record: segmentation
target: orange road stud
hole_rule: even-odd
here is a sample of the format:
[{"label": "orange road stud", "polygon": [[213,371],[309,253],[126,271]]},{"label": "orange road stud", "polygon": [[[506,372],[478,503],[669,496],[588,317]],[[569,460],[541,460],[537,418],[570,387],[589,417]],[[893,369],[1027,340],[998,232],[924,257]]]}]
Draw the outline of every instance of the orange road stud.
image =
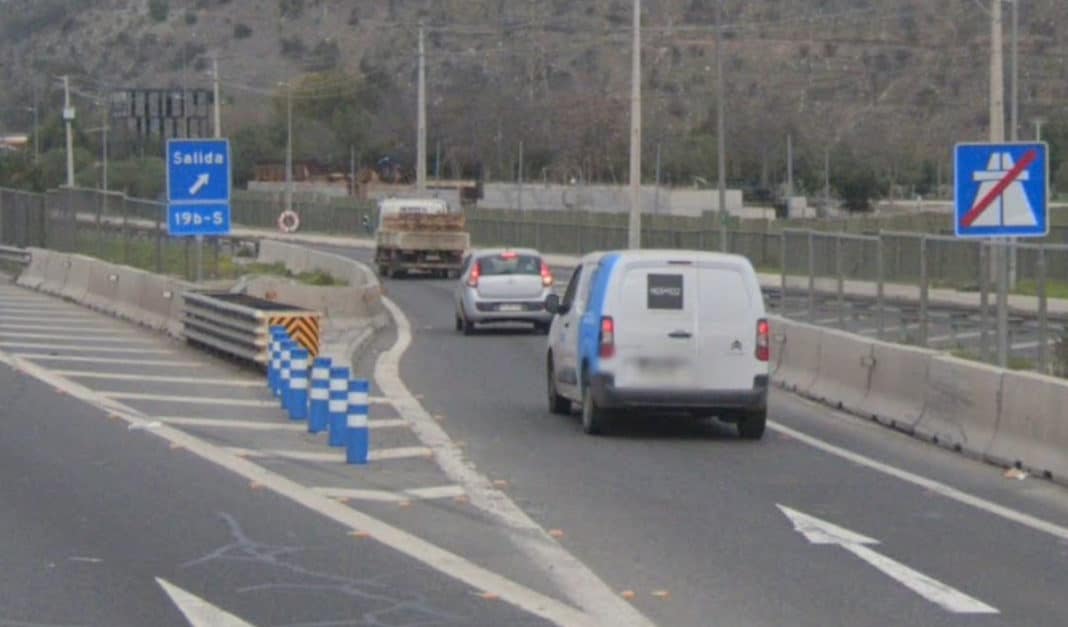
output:
[{"label": "orange road stud", "polygon": [[500,596],[492,592],[488,592],[484,592],[479,596],[483,599],[489,601],[498,600]]},{"label": "orange road stud", "polygon": [[548,534],[552,537],[558,539],[563,538],[565,535],[563,531],[559,529],[549,529]]},{"label": "orange road stud", "polygon": [[170,449],[173,450],[179,450],[183,448],[183,446],[177,443],[172,442],[170,445]]},{"label": "orange road stud", "polygon": [[453,497],[453,500],[458,503],[467,503],[469,502],[469,498],[465,495],[460,495]]},{"label": "orange road stud", "polygon": [[410,507],[413,503],[409,500],[403,500],[398,502],[398,507],[405,508]]},{"label": "orange road stud", "polygon": [[623,590],[620,594],[623,599],[628,600],[632,600],[636,597],[636,593],[632,590]]},{"label": "orange road stud", "polygon": [[371,534],[369,532],[361,530],[356,530],[348,532],[350,536],[362,539],[366,539],[371,538]]},{"label": "orange road stud", "polygon": [[259,482],[255,481],[251,481],[249,485],[252,490],[259,490],[263,488],[265,486]]},{"label": "orange road stud", "polygon": [[509,486],[509,482],[506,480],[494,480],[492,483],[494,487],[501,488],[506,488]]},{"label": "orange road stud", "polygon": [[666,590],[657,590],[652,592],[652,596],[662,599],[667,600],[670,596],[670,592]]}]

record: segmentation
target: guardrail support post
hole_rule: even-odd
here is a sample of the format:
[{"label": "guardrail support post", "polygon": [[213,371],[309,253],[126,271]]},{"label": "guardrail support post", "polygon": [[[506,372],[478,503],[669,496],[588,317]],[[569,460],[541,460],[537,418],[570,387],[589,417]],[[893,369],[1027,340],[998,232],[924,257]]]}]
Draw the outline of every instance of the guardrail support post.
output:
[{"label": "guardrail support post", "polygon": [[350,464],[364,465],[368,463],[369,445],[369,392],[370,388],[368,380],[354,380],[349,383],[346,431],[346,461]]},{"label": "guardrail support post", "polygon": [[1047,290],[1047,263],[1045,245],[1038,245],[1036,269],[1037,277],[1038,315],[1038,343],[1038,369],[1043,374],[1049,374],[1048,327],[1047,307],[1048,303]]}]

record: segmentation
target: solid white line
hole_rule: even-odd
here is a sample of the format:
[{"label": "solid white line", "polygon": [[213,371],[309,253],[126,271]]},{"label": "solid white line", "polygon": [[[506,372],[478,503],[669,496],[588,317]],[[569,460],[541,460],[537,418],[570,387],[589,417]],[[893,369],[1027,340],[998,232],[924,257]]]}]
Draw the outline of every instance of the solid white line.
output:
[{"label": "solid white line", "polygon": [[21,312],[16,315],[4,313],[0,309],[0,321],[9,322],[36,322],[53,321],[59,323],[65,322],[96,323],[101,325],[108,324],[112,326],[120,326],[115,323],[99,322],[97,318],[86,315],[51,315],[44,312],[37,312],[33,313],[25,312]]},{"label": "solid white line", "polygon": [[999,614],[998,610],[947,585],[875,551],[866,546],[858,544],[841,544],[843,548],[926,599],[953,613],[966,614]]},{"label": "solid white line", "polygon": [[585,610],[597,624],[618,627],[652,627],[653,623],[619,595],[586,565],[574,557],[486,477],[471,466],[464,453],[408,389],[400,375],[400,361],[412,341],[411,325],[404,313],[390,298],[383,297],[381,301],[393,319],[396,327],[396,340],[392,347],[379,355],[375,363],[374,379],[402,416],[410,421],[413,430],[422,443],[433,450],[435,460],[451,481],[463,487],[471,502],[505,527],[507,532],[522,554],[551,578],[574,603]]},{"label": "solid white line", "polygon": [[446,498],[452,498],[464,495],[462,487],[453,485],[411,489],[395,492],[383,490],[373,490],[321,487],[312,487],[318,493],[333,498],[342,498],[383,502],[402,502],[412,500],[430,500]]},{"label": "solid white line", "polygon": [[6,338],[25,339],[70,340],[85,344],[100,343],[142,344],[158,344],[159,340],[152,340],[132,336],[114,337],[111,333],[104,335],[92,335],[78,334],[70,335],[58,332],[46,333],[33,333],[13,332],[0,330],[0,337]]},{"label": "solid white line", "polygon": [[44,360],[91,363],[156,366],[193,367],[202,367],[202,363],[187,361],[148,360],[130,359],[85,357],[79,356],[53,355],[37,354],[15,353],[22,357],[32,360]]},{"label": "solid white line", "polygon": [[104,373],[84,371],[56,371],[58,375],[68,377],[128,381],[149,382],[162,382],[211,386],[244,387],[262,387],[266,389],[265,381],[244,379],[213,379],[194,377],[180,377],[157,375]]},{"label": "solid white line", "polygon": [[[240,456],[251,458],[274,458],[305,461],[311,461],[341,463],[345,463],[345,454],[340,452],[328,451],[321,452],[272,449],[250,449],[238,447],[229,447],[225,450]],[[374,461],[428,457],[432,453],[430,449],[425,447],[397,447],[399,448],[371,450],[368,456],[369,460]]]},{"label": "solid white line", "polygon": [[788,436],[812,447],[856,464],[915,485],[950,499],[1061,539],[1068,541],[1068,528],[1054,524],[967,493],[940,482],[900,469],[828,443],[814,437],[773,421],[768,421],[768,428]]},{"label": "solid white line", "polygon": [[192,627],[254,627],[253,625],[160,578],[156,578],[156,582],[160,585],[171,600],[180,611]]},{"label": "solid white line", "polygon": [[53,325],[9,323],[0,322],[0,329],[6,329],[18,331],[62,331],[66,333],[76,332],[81,333],[105,333],[109,335],[123,334],[126,331],[121,327],[117,325],[111,326],[75,326],[58,323]]},{"label": "solid white line", "polygon": [[[414,535],[353,508],[317,494],[280,474],[231,454],[223,449],[177,429],[163,425],[146,432],[160,437],[201,458],[339,523],[354,531],[366,532],[377,541],[473,588],[491,593],[525,611],[561,626],[574,627],[594,627],[605,624],[603,620],[513,581]],[[52,374],[46,369],[24,359],[0,351],[0,362],[6,363],[87,403],[113,413],[132,425],[144,425],[153,421],[131,407],[108,399],[83,386]]]},{"label": "solid white line", "polygon": [[100,395],[117,400],[128,400],[155,401],[171,403],[214,405],[250,407],[271,407],[280,408],[280,401],[273,400],[267,401],[263,400],[245,399],[216,398],[196,396],[197,397],[141,393],[113,392],[101,391]]},{"label": "solid white line", "polygon": [[[308,431],[305,423],[290,422],[286,423],[276,422],[229,419],[190,417],[157,417],[161,422],[181,426],[267,431]],[[369,420],[368,425],[371,430],[378,429],[403,427],[408,426],[407,420],[399,419],[383,419],[381,420]]]},{"label": "solid white line", "polygon": [[175,351],[163,349],[139,348],[117,348],[104,346],[98,347],[79,345],[54,344],[48,343],[16,342],[0,341],[0,347],[6,348],[23,349],[57,350],[75,352],[125,353],[144,354],[176,354]]}]

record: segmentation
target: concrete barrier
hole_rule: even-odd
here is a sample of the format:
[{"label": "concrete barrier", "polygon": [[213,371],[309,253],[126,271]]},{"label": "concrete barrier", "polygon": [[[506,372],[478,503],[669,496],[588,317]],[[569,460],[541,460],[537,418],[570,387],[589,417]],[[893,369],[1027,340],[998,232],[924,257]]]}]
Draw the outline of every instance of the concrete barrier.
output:
[{"label": "concrete barrier", "polygon": [[91,258],[80,255],[70,255],[69,260],[70,264],[66,281],[59,294],[65,298],[78,302],[82,302],[88,289],[89,278],[92,265],[99,262]]},{"label": "concrete barrier", "polygon": [[820,328],[780,318],[776,323],[777,329],[774,333],[784,336],[776,360],[777,365],[774,371],[773,380],[793,391],[807,395],[815,383],[818,376],[818,368],[820,357],[820,339],[822,332]]},{"label": "concrete barrier", "polygon": [[175,297],[174,293],[170,288],[171,279],[160,275],[146,273],[141,289],[137,305],[140,311],[140,315],[145,325],[153,329],[162,331],[167,329],[167,321],[171,311],[171,304]]},{"label": "concrete barrier", "polygon": [[864,337],[828,329],[823,329],[819,343],[818,376],[808,393],[814,398],[832,406],[855,412],[862,410],[870,387],[872,370],[874,363],[872,342]]},{"label": "concrete barrier", "polygon": [[32,289],[38,289],[44,280],[45,270],[53,253],[49,250],[38,248],[29,248],[31,256],[29,264],[20,274],[16,282],[18,285]]},{"label": "concrete barrier", "polygon": [[138,324],[147,325],[146,318],[141,315],[140,302],[147,275],[144,271],[125,266],[113,266],[114,271],[117,277],[116,284],[116,297],[113,305],[115,313],[120,317]]},{"label": "concrete barrier", "polygon": [[89,282],[84,303],[93,309],[112,314],[116,313],[115,301],[118,293],[118,275],[116,271],[116,267],[109,263],[98,261],[91,265],[89,276]]},{"label": "concrete barrier", "polygon": [[985,455],[992,445],[1000,416],[1004,370],[984,364],[945,356],[937,356],[931,360],[928,371],[924,412],[915,427],[915,434],[945,447],[979,456]]},{"label": "concrete barrier", "polygon": [[47,265],[44,272],[44,278],[37,289],[50,294],[60,295],[66,284],[68,274],[71,263],[71,255],[63,253],[52,252],[49,256]]},{"label": "concrete barrier", "polygon": [[925,393],[930,362],[938,354],[934,351],[876,341],[871,341],[873,363],[869,388],[864,405],[858,412],[885,425],[900,429],[911,433],[923,413],[925,402]]},{"label": "concrete barrier", "polygon": [[1003,377],[1001,414],[994,440],[986,455],[989,460],[1008,466],[1019,465],[1033,472],[1047,475],[1061,483],[1068,483],[1068,381],[1031,373],[1007,372]]}]

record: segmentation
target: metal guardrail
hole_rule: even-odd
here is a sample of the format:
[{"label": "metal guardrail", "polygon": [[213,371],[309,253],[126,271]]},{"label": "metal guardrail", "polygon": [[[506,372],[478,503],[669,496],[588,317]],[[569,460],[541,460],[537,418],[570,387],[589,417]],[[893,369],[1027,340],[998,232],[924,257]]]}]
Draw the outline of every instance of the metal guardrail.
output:
[{"label": "metal guardrail", "polygon": [[21,265],[29,265],[31,258],[31,254],[29,250],[15,247],[5,246],[0,246],[0,262],[6,262]]},{"label": "metal guardrail", "polygon": [[[191,343],[198,344],[242,360],[264,365],[269,361],[270,333],[269,327],[281,320],[313,325],[318,331],[320,313],[289,305],[261,299],[242,294],[193,292],[187,292],[183,294],[184,303],[183,318],[183,336]],[[295,336],[313,355],[318,353],[318,333],[311,342]]]}]

